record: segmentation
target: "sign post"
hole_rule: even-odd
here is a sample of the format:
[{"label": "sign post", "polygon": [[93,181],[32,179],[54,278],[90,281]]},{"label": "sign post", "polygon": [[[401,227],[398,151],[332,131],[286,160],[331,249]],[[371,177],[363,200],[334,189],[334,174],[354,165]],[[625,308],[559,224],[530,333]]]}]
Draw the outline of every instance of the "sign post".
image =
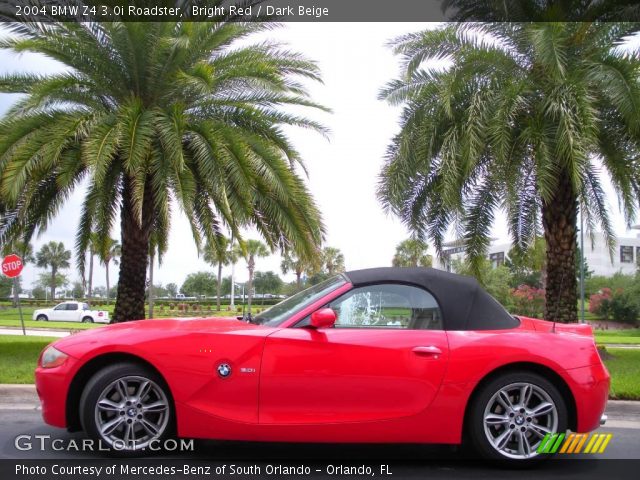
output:
[{"label": "sign post", "polygon": [[23,314],[21,308],[19,296],[18,292],[19,288],[18,278],[20,275],[24,267],[22,259],[17,254],[12,254],[5,256],[2,262],[2,273],[9,278],[13,278],[13,286],[14,300],[19,311],[20,318],[23,334],[26,336]]}]

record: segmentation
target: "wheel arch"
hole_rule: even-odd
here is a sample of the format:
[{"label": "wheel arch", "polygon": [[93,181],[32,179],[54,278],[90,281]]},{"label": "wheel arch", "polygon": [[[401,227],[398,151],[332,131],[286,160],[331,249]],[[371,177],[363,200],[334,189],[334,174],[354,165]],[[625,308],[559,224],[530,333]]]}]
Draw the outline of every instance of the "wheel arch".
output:
[{"label": "wheel arch", "polygon": [[566,403],[568,412],[568,425],[570,430],[575,431],[577,427],[577,409],[574,397],[567,383],[558,373],[548,366],[532,362],[513,362],[499,367],[489,372],[477,383],[467,401],[465,408],[462,433],[464,438],[467,435],[469,418],[471,407],[478,393],[484,385],[501,375],[515,371],[525,371],[535,373],[544,377],[552,383],[559,391]]},{"label": "wheel arch", "polygon": [[154,365],[147,360],[137,355],[125,352],[110,352],[95,356],[89,360],[77,371],[72,380],[68,389],[65,410],[65,414],[67,426],[67,430],[71,432],[82,430],[80,418],[80,401],[84,388],[93,375],[101,369],[109,365],[119,362],[125,362],[137,364],[154,371],[163,381],[167,387],[167,393],[169,400],[172,404],[174,413],[174,421],[175,419],[176,411],[172,393],[164,376]]}]

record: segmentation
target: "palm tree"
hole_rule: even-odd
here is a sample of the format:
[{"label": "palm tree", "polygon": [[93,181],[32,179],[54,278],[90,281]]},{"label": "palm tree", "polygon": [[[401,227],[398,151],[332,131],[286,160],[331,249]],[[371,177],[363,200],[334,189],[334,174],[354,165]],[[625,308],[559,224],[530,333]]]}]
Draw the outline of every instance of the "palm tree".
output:
[{"label": "palm tree", "polygon": [[149,273],[147,285],[148,309],[148,318],[154,318],[154,293],[153,289],[154,269],[155,259],[157,255],[159,265],[162,265],[163,256],[166,252],[168,247],[167,238],[161,234],[161,229],[159,225],[155,225],[150,235],[149,246]]},{"label": "palm tree", "polygon": [[[386,208],[399,216],[418,238],[432,238],[438,254],[443,255],[443,240],[449,226],[455,224],[462,236],[468,257],[477,265],[486,252],[496,209],[507,212],[510,233],[516,246],[525,249],[542,229],[547,245],[547,278],[545,318],[566,322],[578,320],[575,267],[577,210],[579,205],[591,232],[598,223],[613,245],[613,232],[598,170],[607,170],[618,193],[628,222],[634,218],[640,193],[639,149],[640,115],[640,56],[618,48],[640,25],[612,23],[518,23],[468,24],[457,23],[401,37],[393,42],[395,52],[402,57],[403,70],[401,78],[390,82],[380,95],[393,104],[404,104],[400,133],[392,140],[381,175],[378,194]],[[450,59],[451,68],[429,68],[428,59]]]},{"label": "palm tree", "polygon": [[597,20],[612,21],[638,21],[640,11],[636,0],[564,0],[560,2],[554,0],[532,1],[495,1],[461,0],[442,0],[441,7],[449,20],[459,22],[481,21],[486,22],[540,22],[545,21],[568,22],[584,22]]},{"label": "palm tree", "polygon": [[253,292],[253,280],[255,269],[256,258],[266,257],[270,253],[267,246],[259,240],[248,239],[244,243],[243,255],[247,262],[248,273],[249,273],[248,285],[247,310],[249,318],[251,317],[251,308]]},{"label": "palm tree", "polygon": [[321,255],[322,263],[324,268],[328,275],[334,275],[341,272],[344,272],[345,268],[345,261],[344,256],[340,250],[340,249],[332,247],[326,247],[322,249]]},{"label": "palm tree", "polygon": [[111,263],[118,266],[118,259],[121,254],[121,247],[119,241],[109,237],[105,241],[100,251],[99,255],[101,263],[105,266],[107,297],[107,305],[110,301],[109,293],[110,291],[110,284],[109,267]]},{"label": "palm tree", "polygon": [[221,311],[221,296],[222,274],[222,267],[237,261],[236,251],[230,247],[230,239],[221,235],[216,238],[215,243],[207,243],[203,257],[206,262],[218,268],[217,275],[217,311]]},{"label": "palm tree", "polygon": [[311,262],[288,251],[284,251],[282,256],[281,267],[282,273],[285,274],[292,272],[296,275],[296,289],[301,291],[302,283],[302,275],[306,272],[310,272],[315,270],[315,266]]},{"label": "palm tree", "polygon": [[70,268],[71,251],[65,249],[64,243],[60,242],[51,241],[48,243],[43,245],[37,253],[36,256],[36,265],[41,268],[51,268],[51,276],[50,289],[51,299],[55,299],[56,279],[59,269]]},{"label": "palm tree", "polygon": [[33,52],[54,59],[66,68],[61,73],[45,75],[19,73],[0,76],[0,92],[21,93],[21,97],[0,122],[0,243],[21,235],[28,240],[36,230],[43,230],[77,185],[88,185],[76,237],[76,251],[81,272],[92,229],[107,239],[120,215],[122,253],[114,321],[144,318],[145,285],[151,232],[167,239],[172,211],[176,205],[188,216],[197,248],[205,241],[212,242],[223,228],[237,235],[240,227],[254,227],[271,248],[293,248],[301,253],[313,251],[321,243],[324,231],[319,212],[297,168],[303,162],[282,129],[289,125],[325,132],[320,124],[284,110],[288,105],[322,108],[310,100],[302,81],[319,81],[318,67],[298,54],[268,42],[248,46],[249,35],[273,27],[265,22],[245,23],[222,17],[215,22],[124,22],[12,23],[6,28],[17,35],[3,38],[0,47],[15,52]]},{"label": "palm tree", "polygon": [[409,238],[399,243],[396,247],[396,251],[392,261],[392,266],[397,267],[432,267],[432,259],[431,255],[428,255],[428,245],[424,242],[418,239]]}]

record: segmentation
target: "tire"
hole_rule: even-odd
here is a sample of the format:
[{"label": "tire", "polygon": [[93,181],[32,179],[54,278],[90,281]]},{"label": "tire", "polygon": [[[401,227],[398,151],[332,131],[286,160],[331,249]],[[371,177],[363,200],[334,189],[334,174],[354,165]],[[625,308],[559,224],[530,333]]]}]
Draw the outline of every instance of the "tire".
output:
[{"label": "tire", "polygon": [[48,317],[46,315],[42,314],[41,314],[36,317],[36,321],[48,321]]},{"label": "tire", "polygon": [[92,317],[88,316],[87,316],[82,319],[82,323],[93,323],[94,321]]},{"label": "tire", "polygon": [[[110,453],[117,456],[140,456],[149,452],[149,442],[154,441],[153,451],[158,451],[164,440],[173,436],[175,418],[172,398],[164,380],[154,371],[134,363],[118,363],[104,368],[96,373],[85,386],[80,401],[80,418],[84,431],[102,448],[109,448]],[[144,392],[141,401],[138,397],[143,386]],[[133,434],[133,439],[127,434]]]},{"label": "tire", "polygon": [[468,437],[475,452],[482,458],[508,464],[512,466],[530,466],[553,455],[536,452],[547,432],[552,433],[565,433],[568,427],[568,415],[566,403],[560,392],[549,380],[538,374],[526,371],[516,371],[504,374],[491,380],[480,388],[474,396],[469,412]]}]

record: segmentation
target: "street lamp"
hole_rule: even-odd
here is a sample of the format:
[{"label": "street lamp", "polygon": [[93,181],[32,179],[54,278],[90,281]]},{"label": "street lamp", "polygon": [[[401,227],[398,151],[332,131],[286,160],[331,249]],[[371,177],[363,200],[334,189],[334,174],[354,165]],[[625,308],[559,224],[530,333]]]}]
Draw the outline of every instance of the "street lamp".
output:
[{"label": "street lamp", "polygon": [[242,310],[242,316],[244,319],[245,315],[245,310],[244,312],[245,306],[244,304],[245,300],[245,284],[236,284],[233,282],[232,281],[232,286],[238,286],[236,287],[242,288],[242,301],[243,305]]}]

